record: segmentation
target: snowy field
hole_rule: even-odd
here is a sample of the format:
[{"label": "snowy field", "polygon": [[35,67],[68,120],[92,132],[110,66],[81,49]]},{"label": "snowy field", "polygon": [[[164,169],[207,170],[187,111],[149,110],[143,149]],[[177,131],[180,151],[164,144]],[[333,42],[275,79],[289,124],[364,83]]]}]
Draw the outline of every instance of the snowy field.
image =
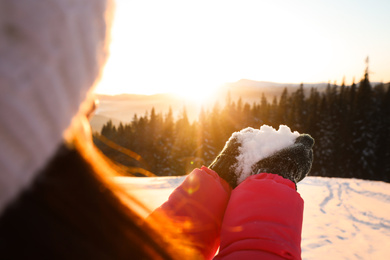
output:
[{"label": "snowy field", "polygon": [[[302,240],[302,259],[390,259],[390,184],[386,183],[353,179],[308,177],[298,184],[298,190],[305,202],[305,207]],[[172,190],[182,182],[185,177],[167,177],[145,178],[121,177],[118,182],[152,210],[162,204],[168,197]]]}]

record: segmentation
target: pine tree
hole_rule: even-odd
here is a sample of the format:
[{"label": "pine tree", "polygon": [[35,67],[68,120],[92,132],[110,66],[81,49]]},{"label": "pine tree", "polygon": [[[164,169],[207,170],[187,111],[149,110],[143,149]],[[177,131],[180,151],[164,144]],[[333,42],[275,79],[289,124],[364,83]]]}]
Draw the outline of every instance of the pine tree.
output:
[{"label": "pine tree", "polygon": [[211,134],[211,128],[210,123],[207,117],[206,113],[202,107],[199,115],[199,119],[196,125],[196,134],[197,142],[195,154],[195,157],[199,159],[197,160],[204,165],[209,165],[214,159],[218,153],[213,145]]},{"label": "pine tree", "polygon": [[101,131],[101,135],[102,135],[109,139],[114,139],[117,133],[116,128],[113,124],[111,119],[105,124],[104,124]]},{"label": "pine tree", "polygon": [[352,142],[353,152],[352,159],[355,163],[352,169],[355,177],[368,179],[371,178],[375,175],[374,171],[375,167],[375,139],[373,125],[371,120],[373,115],[372,89],[368,77],[368,71],[365,72],[364,78],[360,81],[356,96],[354,107],[355,107],[355,111],[352,124],[352,128],[353,144]]},{"label": "pine tree", "polygon": [[288,91],[286,86],[283,91],[281,95],[279,100],[279,104],[278,109],[276,115],[277,113],[276,119],[277,117],[277,124],[281,125],[279,124],[289,125],[289,121],[288,116],[290,113],[290,107],[289,96]]},{"label": "pine tree", "polygon": [[172,154],[172,148],[174,144],[174,121],[173,114],[171,106],[164,120],[161,132],[161,136],[157,141],[157,146],[160,152],[159,164],[157,173],[164,176],[175,175],[175,172],[173,168],[174,160]]},{"label": "pine tree", "polygon": [[277,115],[278,105],[277,98],[278,97],[274,96],[272,102],[272,103],[269,107],[269,123],[273,128],[278,129],[279,125],[277,122]]},{"label": "pine tree", "polygon": [[336,176],[334,159],[333,154],[334,154],[335,136],[332,125],[332,115],[330,109],[331,104],[328,104],[329,100],[326,95],[323,95],[320,102],[320,109],[317,135],[315,141],[314,157],[316,162],[313,167],[318,175],[323,176]]},{"label": "pine tree", "polygon": [[173,167],[174,171],[177,175],[182,175],[187,174],[189,170],[187,167],[190,162],[192,157],[195,150],[195,145],[194,132],[190,125],[185,106],[181,115],[179,119],[177,120],[174,131],[175,135],[174,145],[172,149],[172,154],[174,159],[173,163],[174,163]]},{"label": "pine tree", "polygon": [[[269,119],[270,115],[270,108],[268,103],[267,98],[266,98],[264,93],[262,93],[260,102],[259,111],[259,116],[261,124],[262,125],[264,124],[269,125],[271,124]],[[258,128],[261,126],[254,126]]]},{"label": "pine tree", "polygon": [[379,175],[378,179],[383,181],[390,182],[390,159],[389,161],[390,155],[390,84],[388,84],[387,88],[384,92],[382,98],[380,108],[380,121],[378,122],[380,126],[380,130],[378,132],[378,143],[376,147],[376,151],[377,165],[375,172]]},{"label": "pine tree", "polygon": [[306,122],[307,112],[305,100],[305,96],[303,86],[303,84],[301,84],[297,91],[293,94],[291,99],[292,101],[292,106],[290,112],[290,127],[295,130],[302,132],[304,128]]}]

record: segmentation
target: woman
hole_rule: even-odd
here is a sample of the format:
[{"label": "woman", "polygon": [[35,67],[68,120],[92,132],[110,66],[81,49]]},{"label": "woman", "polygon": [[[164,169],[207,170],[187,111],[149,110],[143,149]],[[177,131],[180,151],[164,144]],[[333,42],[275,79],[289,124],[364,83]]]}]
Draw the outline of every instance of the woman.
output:
[{"label": "woman", "polygon": [[[87,117],[93,104],[93,87],[98,80],[108,52],[109,31],[112,17],[112,2],[108,0],[41,0],[37,1],[19,0],[0,0],[0,117],[2,125],[0,132],[1,151],[0,156],[0,259],[190,259],[212,258],[221,243],[221,249],[217,258],[236,258],[242,256],[252,257],[251,250],[263,256],[300,258],[300,231],[302,222],[303,202],[295,188],[295,183],[304,177],[310,169],[312,140],[308,135],[299,139],[289,148],[259,162],[253,170],[254,174],[260,169],[274,173],[253,175],[236,187],[237,181],[231,167],[235,162],[234,156],[239,152],[240,144],[232,138],[210,168],[195,169],[173,193],[170,198],[145,221],[136,213],[143,207],[111,181],[116,173],[103,159],[93,145]],[[288,216],[288,222],[279,212],[273,220],[275,225],[268,225],[263,212],[278,212],[272,210],[255,211],[245,210],[255,221],[246,221],[233,213],[253,207],[265,209],[276,206],[275,201],[283,201],[278,208],[292,209]],[[290,158],[294,165],[306,165],[301,169],[279,167],[285,158]],[[260,246],[247,231],[248,228],[262,234]],[[256,222],[261,222],[263,217],[262,225],[252,225]],[[260,200],[255,196],[267,196]]]}]

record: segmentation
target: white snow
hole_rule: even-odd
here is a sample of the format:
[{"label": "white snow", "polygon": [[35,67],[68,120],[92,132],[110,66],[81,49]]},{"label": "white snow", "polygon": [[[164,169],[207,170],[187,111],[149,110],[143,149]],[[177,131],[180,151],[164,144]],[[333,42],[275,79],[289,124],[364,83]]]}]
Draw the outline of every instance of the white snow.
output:
[{"label": "white snow", "polygon": [[231,138],[237,138],[241,145],[240,149],[240,155],[236,157],[238,161],[235,167],[235,172],[237,176],[237,182],[240,183],[244,180],[251,174],[253,165],[257,162],[271,155],[277,151],[292,145],[299,135],[297,131],[292,132],[288,126],[284,125],[280,125],[277,131],[272,127],[267,125],[262,125],[259,130],[249,127],[233,134]]},{"label": "white snow", "polygon": [[305,207],[302,240],[302,253],[303,259],[389,259],[390,251],[390,184],[381,182],[367,181],[351,179],[308,177],[298,184],[298,190],[305,201]]},{"label": "white snow", "polygon": [[[298,190],[305,202],[305,206],[302,237],[302,259],[314,259],[389,259],[390,253],[390,183],[352,179],[307,177],[298,184]],[[121,177],[116,180],[127,190],[152,210],[166,201],[170,193],[183,181],[185,177],[159,177],[151,178]]]}]

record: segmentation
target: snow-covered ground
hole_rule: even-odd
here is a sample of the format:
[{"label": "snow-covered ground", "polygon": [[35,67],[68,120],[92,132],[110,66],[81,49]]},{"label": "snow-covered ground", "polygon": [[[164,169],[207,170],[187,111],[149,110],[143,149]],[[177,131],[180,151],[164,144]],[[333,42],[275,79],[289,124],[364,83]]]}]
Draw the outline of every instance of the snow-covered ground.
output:
[{"label": "snow-covered ground", "polygon": [[303,180],[298,186],[298,190],[305,201],[305,207],[302,240],[302,255],[303,259],[390,259],[390,184],[381,182],[375,182],[351,179],[308,177]]},{"label": "snow-covered ground", "polygon": [[[308,177],[298,184],[298,190],[305,202],[304,218],[302,240],[302,259],[390,259],[390,184],[386,183],[353,179]],[[152,210],[160,205],[166,200],[173,189],[183,181],[185,177],[167,177],[143,178],[121,177],[118,182]]]}]

